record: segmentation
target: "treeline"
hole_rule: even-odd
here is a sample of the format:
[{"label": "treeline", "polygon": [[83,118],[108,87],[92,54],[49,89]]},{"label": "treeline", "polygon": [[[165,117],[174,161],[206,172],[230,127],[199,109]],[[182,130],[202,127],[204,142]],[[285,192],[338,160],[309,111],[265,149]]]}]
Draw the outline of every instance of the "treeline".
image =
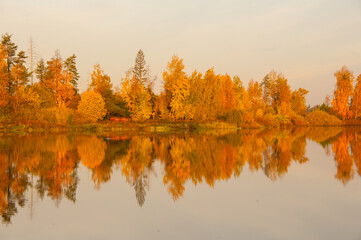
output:
[{"label": "treeline", "polygon": [[[227,74],[217,74],[212,67],[204,73],[194,71],[190,76],[185,73],[183,60],[177,56],[173,56],[162,76],[164,87],[163,91],[157,96],[153,91],[153,84],[155,79],[151,77],[142,50],[137,53],[134,66],[125,74],[120,86],[113,86],[110,77],[101,69],[100,65],[95,65],[87,91],[80,95],[78,88],[79,77],[76,66],[76,56],[73,55],[63,60],[58,52],[48,61],[40,60],[34,72],[30,72],[26,65],[26,56],[24,51],[18,51],[16,44],[12,42],[10,34],[3,34],[0,47],[0,121],[31,123],[66,124],[93,122],[114,117],[125,117],[137,120],[159,119],[163,120],[210,121],[221,120],[237,124],[242,127],[249,127],[293,125],[339,125],[343,119],[360,118],[361,84],[360,86],[361,74],[357,79],[357,85],[353,87],[354,76],[346,67],[335,73],[337,84],[331,106],[329,97],[318,110],[309,115],[306,100],[307,90],[302,88],[291,90],[287,80],[283,75],[272,70],[259,82],[252,80],[245,87],[238,76],[231,77]],[[35,84],[29,81],[34,76],[39,80]]]}]

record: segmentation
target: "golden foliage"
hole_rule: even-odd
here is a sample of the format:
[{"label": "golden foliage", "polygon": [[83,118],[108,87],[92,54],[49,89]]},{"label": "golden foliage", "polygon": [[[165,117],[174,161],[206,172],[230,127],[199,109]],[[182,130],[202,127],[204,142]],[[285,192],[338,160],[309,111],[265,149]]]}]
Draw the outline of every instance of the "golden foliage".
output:
[{"label": "golden foliage", "polygon": [[312,112],[308,114],[307,113],[306,120],[310,125],[319,126],[326,126],[341,125],[342,122],[337,118],[334,116],[330,115],[327,113],[323,111],[319,110],[316,110]]},{"label": "golden foliage", "polygon": [[6,72],[7,68],[7,63],[6,58],[7,60],[7,55],[5,49],[5,48],[1,43],[0,46],[0,108],[4,108],[8,104],[10,97],[10,96],[6,88],[6,87],[8,84],[8,76]]},{"label": "golden foliage", "polygon": [[361,74],[357,77],[356,84],[356,85],[353,92],[351,104],[350,110],[352,111],[353,115],[356,119],[360,117],[361,115]]},{"label": "golden foliage", "polygon": [[108,75],[104,74],[104,72],[101,68],[99,64],[95,64],[97,65],[94,65],[94,69],[92,73],[91,74],[91,82],[87,91],[92,90],[100,94],[103,98],[111,93],[112,84],[111,81],[110,77]]},{"label": "golden foliage", "polygon": [[101,95],[98,93],[94,91],[87,91],[89,92],[84,92],[81,97],[81,100],[78,107],[78,111],[86,117],[89,121],[94,122],[103,119],[106,114],[105,103]]},{"label": "golden foliage", "polygon": [[164,87],[165,93],[165,98],[167,106],[170,110],[169,114],[172,119],[189,119],[193,116],[190,114],[191,107],[189,103],[190,89],[190,82],[184,71],[183,59],[179,58],[178,56],[174,55],[170,61],[167,66],[167,70],[163,72]]},{"label": "golden foliage", "polygon": [[153,111],[151,103],[151,97],[150,93],[146,87],[142,84],[140,82],[135,76],[136,75],[131,76],[131,72],[128,72],[126,78],[122,80],[120,95],[126,102],[131,113],[132,119],[137,120],[145,120],[149,119],[152,115]]},{"label": "golden foliage", "polygon": [[79,138],[76,140],[80,143],[77,146],[77,150],[82,161],[83,165],[91,169],[93,169],[101,165],[105,157],[105,152],[107,148],[105,141],[95,136],[90,137]]},{"label": "golden foliage", "polygon": [[334,90],[334,97],[332,101],[332,106],[336,111],[342,118],[342,119],[346,119],[350,118],[352,114],[351,113],[349,107],[349,100],[353,90],[353,86],[352,86],[354,78],[354,77],[351,71],[347,69],[344,65],[341,69],[334,74],[337,80],[335,92]]}]

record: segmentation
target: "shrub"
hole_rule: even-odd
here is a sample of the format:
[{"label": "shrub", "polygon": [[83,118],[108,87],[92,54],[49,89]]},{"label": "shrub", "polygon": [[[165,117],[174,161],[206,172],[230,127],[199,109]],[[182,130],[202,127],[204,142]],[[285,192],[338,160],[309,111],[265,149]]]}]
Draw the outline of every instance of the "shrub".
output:
[{"label": "shrub", "polygon": [[290,117],[290,119],[293,125],[298,126],[305,126],[309,124],[304,117],[295,113],[296,114],[292,114]]},{"label": "shrub", "polygon": [[232,123],[236,123],[240,122],[242,118],[242,114],[241,111],[237,110],[234,110],[230,111],[226,114],[225,119],[227,122]]},{"label": "shrub", "polygon": [[261,127],[260,124],[257,123],[251,115],[246,113],[246,114],[243,115],[240,123],[240,127],[243,128],[249,129],[252,128],[259,128]]},{"label": "shrub", "polygon": [[264,116],[260,117],[259,117],[255,120],[260,124],[266,127],[278,127],[280,124],[278,120],[274,114],[270,113],[266,113]]},{"label": "shrub", "polygon": [[341,125],[342,123],[342,121],[337,118],[336,117],[329,114],[324,111],[318,110],[316,110],[306,115],[306,121],[311,125],[320,126],[324,126]]},{"label": "shrub", "polygon": [[290,120],[289,116],[280,114],[277,114],[276,118],[278,121],[281,127],[282,126],[291,126],[292,124],[291,120]]}]

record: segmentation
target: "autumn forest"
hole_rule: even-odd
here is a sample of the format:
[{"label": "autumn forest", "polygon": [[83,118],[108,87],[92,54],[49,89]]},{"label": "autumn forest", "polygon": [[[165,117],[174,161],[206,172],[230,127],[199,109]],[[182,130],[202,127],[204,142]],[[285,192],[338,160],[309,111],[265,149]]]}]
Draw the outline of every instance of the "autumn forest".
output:
[{"label": "autumn forest", "polygon": [[329,125],[358,124],[361,116],[361,73],[356,79],[352,72],[345,65],[334,73],[336,84],[332,97],[326,96],[324,103],[314,107],[307,106],[306,97],[308,90],[301,88],[292,90],[286,77],[282,74],[272,70],[259,82],[252,79],[246,87],[238,76],[232,76],[216,73],[212,67],[204,73],[195,71],[189,75],[184,71],[185,66],[182,59],[174,54],[162,74],[162,78],[164,87],[160,94],[156,95],[153,90],[154,79],[150,75],[150,70],[146,63],[144,54],[142,50],[137,53],[134,66],[127,71],[119,86],[114,86],[110,78],[102,69],[100,65],[95,65],[87,91],[81,93],[78,88],[79,76],[76,65],[76,55],[63,59],[58,51],[50,60],[40,60],[32,72],[27,66],[28,57],[24,51],[20,51],[11,38],[11,34],[6,33],[2,35],[0,47],[0,123],[4,125],[17,123],[19,124],[45,126],[93,123],[104,120],[121,119],[137,121],[152,120],[205,122],[203,121],[217,121],[237,124],[237,127],[248,128],[315,125]]}]

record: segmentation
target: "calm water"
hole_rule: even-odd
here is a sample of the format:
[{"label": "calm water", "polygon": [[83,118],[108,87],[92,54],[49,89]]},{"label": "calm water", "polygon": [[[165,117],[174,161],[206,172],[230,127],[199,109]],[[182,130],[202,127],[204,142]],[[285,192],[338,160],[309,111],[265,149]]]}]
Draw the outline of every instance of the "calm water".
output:
[{"label": "calm water", "polygon": [[134,134],[119,136],[71,135],[27,136],[0,136],[0,212],[2,216],[0,227],[0,239],[299,239],[361,239],[361,129],[321,128],[299,128],[291,130],[244,131],[236,133],[171,134]]}]

